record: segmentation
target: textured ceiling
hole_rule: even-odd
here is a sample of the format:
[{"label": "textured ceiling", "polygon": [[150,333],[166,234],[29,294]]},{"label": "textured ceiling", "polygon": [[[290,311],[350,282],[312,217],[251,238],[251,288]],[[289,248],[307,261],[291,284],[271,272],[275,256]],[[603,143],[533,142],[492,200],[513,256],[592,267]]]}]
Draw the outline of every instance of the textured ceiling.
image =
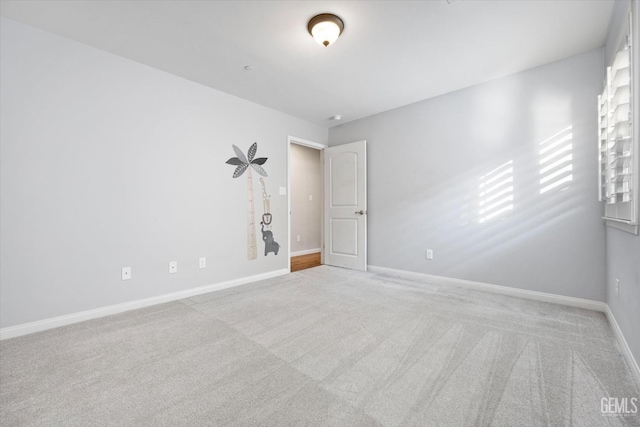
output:
[{"label": "textured ceiling", "polygon": [[[331,126],[374,114],[582,53],[603,46],[613,6],[610,0],[554,0],[444,1],[124,1],[12,1],[2,0],[0,12],[5,16],[116,54],[321,125]],[[310,17],[323,12],[335,13],[345,21],[345,32],[334,45],[325,48],[316,44],[305,28]],[[342,114],[342,122],[329,121],[329,116]],[[252,65],[253,71],[245,71],[245,65]]]}]

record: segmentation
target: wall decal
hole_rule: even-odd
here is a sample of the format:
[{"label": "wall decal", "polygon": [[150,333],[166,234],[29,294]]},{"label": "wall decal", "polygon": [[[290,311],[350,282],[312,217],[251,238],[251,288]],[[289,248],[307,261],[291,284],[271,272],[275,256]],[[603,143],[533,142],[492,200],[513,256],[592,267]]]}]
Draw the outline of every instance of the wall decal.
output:
[{"label": "wall decal", "polygon": [[269,252],[273,252],[277,256],[280,246],[274,239],[271,229],[272,215],[270,212],[270,197],[267,192],[263,178],[259,178],[262,187],[263,199],[263,212],[261,226],[262,237],[265,244],[264,254],[266,257]]},{"label": "wall decal", "polygon": [[252,169],[256,171],[259,175],[266,177],[268,176],[265,170],[261,166],[269,159],[265,158],[254,158],[257,151],[257,144],[255,141],[250,147],[246,156],[236,145],[231,145],[237,157],[233,157],[226,161],[227,164],[237,166],[233,174],[233,178],[239,178],[246,170],[247,174],[247,195],[248,199],[247,212],[247,259],[252,260],[257,258],[257,248],[253,192]]},{"label": "wall decal", "polygon": [[272,231],[266,230],[264,228],[264,223],[261,222],[262,227],[261,232],[262,230],[263,239],[265,246],[264,254],[266,257],[269,252],[273,252],[277,256],[280,246],[276,241],[275,243]]},{"label": "wall decal", "polygon": [[262,187],[263,199],[263,208],[262,223],[270,227],[272,220],[272,216],[270,212],[270,195],[267,194],[265,184],[263,178],[259,179]]}]

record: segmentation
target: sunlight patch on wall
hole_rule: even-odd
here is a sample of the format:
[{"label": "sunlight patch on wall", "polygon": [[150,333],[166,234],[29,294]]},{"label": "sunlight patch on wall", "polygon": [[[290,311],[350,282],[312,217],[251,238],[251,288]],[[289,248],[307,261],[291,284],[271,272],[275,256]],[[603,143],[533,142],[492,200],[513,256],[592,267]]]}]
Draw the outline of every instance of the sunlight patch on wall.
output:
[{"label": "sunlight patch on wall", "polygon": [[491,219],[495,219],[507,212],[513,210],[513,160],[510,160],[489,172],[479,178],[479,199],[478,222],[483,223]]},{"label": "sunlight patch on wall", "polygon": [[539,174],[540,194],[544,194],[551,190],[561,191],[568,188],[573,179],[572,126],[569,126],[540,143],[540,158],[539,165],[540,169]]}]

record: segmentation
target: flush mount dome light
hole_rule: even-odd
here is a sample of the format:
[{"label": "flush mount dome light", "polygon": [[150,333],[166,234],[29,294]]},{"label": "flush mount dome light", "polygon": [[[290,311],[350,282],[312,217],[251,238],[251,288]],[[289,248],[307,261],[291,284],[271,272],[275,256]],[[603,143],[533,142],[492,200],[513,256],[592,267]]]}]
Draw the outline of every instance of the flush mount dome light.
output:
[{"label": "flush mount dome light", "polygon": [[344,23],[338,16],[331,14],[319,14],[311,19],[308,24],[308,31],[314,38],[316,42],[326,47],[335,42],[343,31],[344,27]]}]

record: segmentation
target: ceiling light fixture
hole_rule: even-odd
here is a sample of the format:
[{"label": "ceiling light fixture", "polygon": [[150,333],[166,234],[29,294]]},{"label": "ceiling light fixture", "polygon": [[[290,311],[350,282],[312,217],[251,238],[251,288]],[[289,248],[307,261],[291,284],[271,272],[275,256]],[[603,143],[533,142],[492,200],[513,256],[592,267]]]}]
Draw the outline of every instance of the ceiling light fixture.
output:
[{"label": "ceiling light fixture", "polygon": [[335,42],[341,34],[344,28],[344,24],[341,18],[332,14],[319,14],[311,19],[308,24],[308,31],[318,43],[326,47]]}]

